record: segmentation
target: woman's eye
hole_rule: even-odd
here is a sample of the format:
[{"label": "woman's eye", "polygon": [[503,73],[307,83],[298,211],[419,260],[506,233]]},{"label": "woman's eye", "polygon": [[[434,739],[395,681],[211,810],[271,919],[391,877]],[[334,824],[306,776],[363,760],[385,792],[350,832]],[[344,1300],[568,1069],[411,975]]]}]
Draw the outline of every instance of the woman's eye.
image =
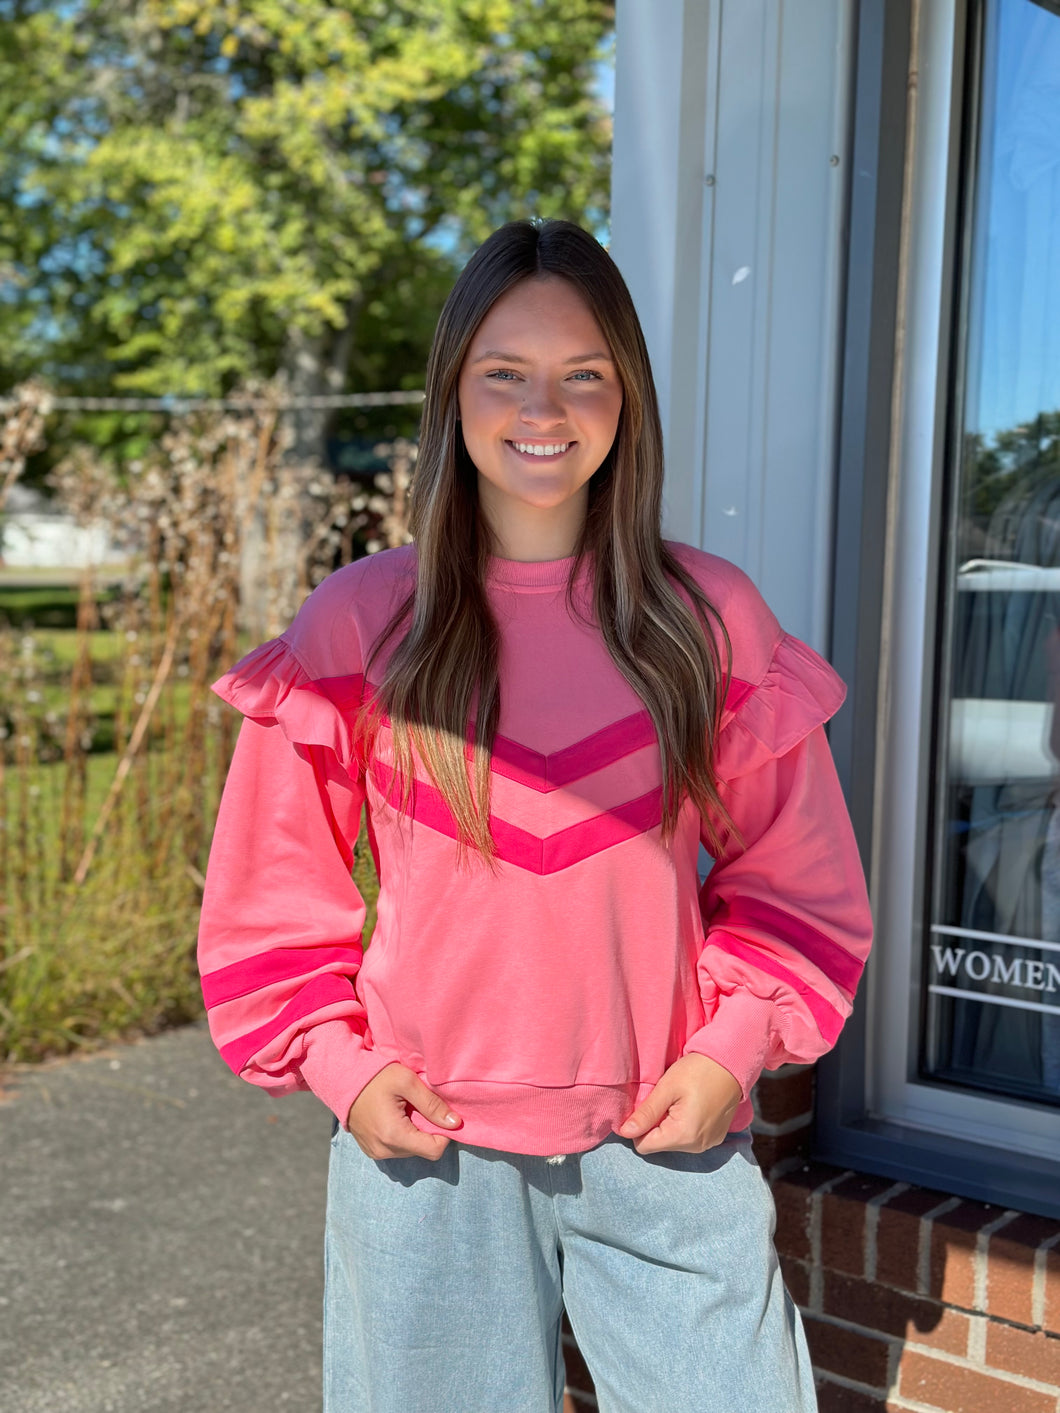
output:
[{"label": "woman's eye", "polygon": [[[486,375],[487,379],[500,382],[509,382],[519,380],[519,374],[512,370],[497,369],[489,371]],[[570,380],[583,381],[597,381],[602,380],[602,376],[597,370],[589,369],[576,370],[568,376]]]}]

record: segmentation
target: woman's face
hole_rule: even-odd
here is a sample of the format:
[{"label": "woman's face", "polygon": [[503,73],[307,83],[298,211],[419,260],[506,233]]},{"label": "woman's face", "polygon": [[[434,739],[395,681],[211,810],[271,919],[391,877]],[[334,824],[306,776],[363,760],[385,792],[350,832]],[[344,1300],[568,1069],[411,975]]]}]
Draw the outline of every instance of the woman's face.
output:
[{"label": "woman's face", "polygon": [[560,277],[524,279],[495,302],[474,334],[459,375],[458,396],[464,444],[478,472],[479,502],[504,556],[521,559],[557,558],[572,553],[587,509],[589,479],[605,459],[615,439],[623,395],[607,343],[592,312],[574,286]]}]

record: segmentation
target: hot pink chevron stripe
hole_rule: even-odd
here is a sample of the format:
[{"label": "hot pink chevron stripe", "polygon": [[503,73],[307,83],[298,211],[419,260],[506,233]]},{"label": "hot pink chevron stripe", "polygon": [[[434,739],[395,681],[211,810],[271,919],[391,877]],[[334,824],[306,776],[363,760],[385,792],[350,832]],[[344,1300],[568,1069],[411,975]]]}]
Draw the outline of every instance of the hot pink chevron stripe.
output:
[{"label": "hot pink chevron stripe", "polygon": [[491,761],[492,771],[540,793],[548,793],[614,763],[637,750],[656,743],[656,732],[649,713],[643,710],[607,726],[578,742],[546,755],[503,736],[495,737]]},{"label": "hot pink chevron stripe", "polygon": [[[503,736],[495,738],[491,767],[497,773],[543,793],[574,782],[621,759],[637,750],[656,743],[658,737],[648,710],[641,710],[551,754],[545,755]],[[726,693],[725,710],[733,713],[753,691],[753,685],[733,678]]]},{"label": "hot pink chevron stripe", "polygon": [[[498,857],[505,862],[540,875],[561,871],[595,854],[657,827],[662,820],[662,791],[661,786],[635,799],[542,838],[491,814],[490,827]],[[440,792],[432,785],[416,779],[413,786],[411,814],[416,821],[451,838],[457,838],[456,823]],[[372,769],[376,785],[395,808],[400,804],[400,789],[394,769],[376,766]]]},{"label": "hot pink chevron stripe", "polygon": [[863,970],[864,962],[841,947],[834,940],[811,925],[763,899],[742,897],[720,904],[711,917],[711,924],[738,931],[745,927],[757,929],[788,943],[838,986],[853,997]]},{"label": "hot pink chevron stripe", "polygon": [[300,990],[288,1004],[268,1022],[252,1031],[235,1039],[220,1047],[220,1055],[237,1076],[252,1056],[259,1054],[268,1043],[306,1015],[333,1005],[355,1002],[352,984],[348,978],[327,973],[316,977]]},{"label": "hot pink chevron stripe", "polygon": [[735,712],[747,697],[751,694],[754,689],[753,685],[742,680],[733,678],[729,683],[724,703],[724,711],[730,713]]},{"label": "hot pink chevron stripe", "polygon": [[706,946],[716,946],[722,951],[740,958],[756,969],[774,976],[788,985],[798,994],[813,1015],[823,1039],[829,1044],[834,1044],[844,1023],[844,1017],[822,997],[812,990],[808,983],[768,954],[734,937],[729,932],[717,932],[712,928],[706,939]]},{"label": "hot pink chevron stripe", "polygon": [[[539,793],[549,793],[617,762],[636,751],[654,744],[657,738],[654,725],[647,710],[641,710],[607,726],[555,752],[545,754],[501,734],[495,738],[491,758],[491,770]],[[307,681],[296,688],[322,696],[344,713],[354,714],[366,699],[378,689],[361,674]],[[727,689],[725,708],[727,712],[735,711],[753,690],[752,685],[732,678]],[[380,723],[389,728],[389,718],[384,714]]]},{"label": "hot pink chevron stripe", "polygon": [[276,982],[308,975],[326,968],[333,973],[344,970],[351,975],[357,971],[361,957],[360,948],[336,946],[328,948],[296,948],[274,949],[229,965],[202,976],[203,999],[207,1009],[264,988]]}]

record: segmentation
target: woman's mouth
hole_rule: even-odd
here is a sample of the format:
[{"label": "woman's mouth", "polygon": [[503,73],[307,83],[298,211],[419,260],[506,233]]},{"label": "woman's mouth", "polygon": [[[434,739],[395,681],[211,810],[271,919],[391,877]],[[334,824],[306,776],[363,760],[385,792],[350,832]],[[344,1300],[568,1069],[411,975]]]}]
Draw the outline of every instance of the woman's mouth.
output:
[{"label": "woman's mouth", "polygon": [[535,443],[509,440],[505,443],[523,458],[535,461],[549,460],[554,461],[558,459],[574,446],[575,442],[571,441],[544,443]]}]

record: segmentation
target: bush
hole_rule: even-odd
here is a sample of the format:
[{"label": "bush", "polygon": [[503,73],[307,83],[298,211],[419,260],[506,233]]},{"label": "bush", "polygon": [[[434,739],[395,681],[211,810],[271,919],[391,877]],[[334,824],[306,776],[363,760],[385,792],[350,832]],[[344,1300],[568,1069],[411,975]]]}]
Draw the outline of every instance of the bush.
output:
[{"label": "bush", "polygon": [[[86,449],[77,449],[55,471],[55,492],[80,520],[106,514],[130,553],[124,580],[104,593],[86,571],[72,601],[73,627],[39,629],[33,609],[57,600],[0,593],[0,1059],[32,1060],[121,1034],[150,1033],[202,1014],[194,947],[208,843],[239,719],[210,694],[209,685],[247,646],[239,609],[248,582],[248,546],[265,538],[264,608],[266,632],[278,632],[306,590],[334,564],[335,546],[352,513],[335,506],[345,492],[322,483],[320,473],[287,465],[275,407],[264,405],[248,416],[185,419],[163,438],[154,459],[132,466],[124,485]],[[370,903],[376,894],[368,850],[361,841],[355,874]],[[7,485],[18,446],[9,422],[4,447]]]}]

